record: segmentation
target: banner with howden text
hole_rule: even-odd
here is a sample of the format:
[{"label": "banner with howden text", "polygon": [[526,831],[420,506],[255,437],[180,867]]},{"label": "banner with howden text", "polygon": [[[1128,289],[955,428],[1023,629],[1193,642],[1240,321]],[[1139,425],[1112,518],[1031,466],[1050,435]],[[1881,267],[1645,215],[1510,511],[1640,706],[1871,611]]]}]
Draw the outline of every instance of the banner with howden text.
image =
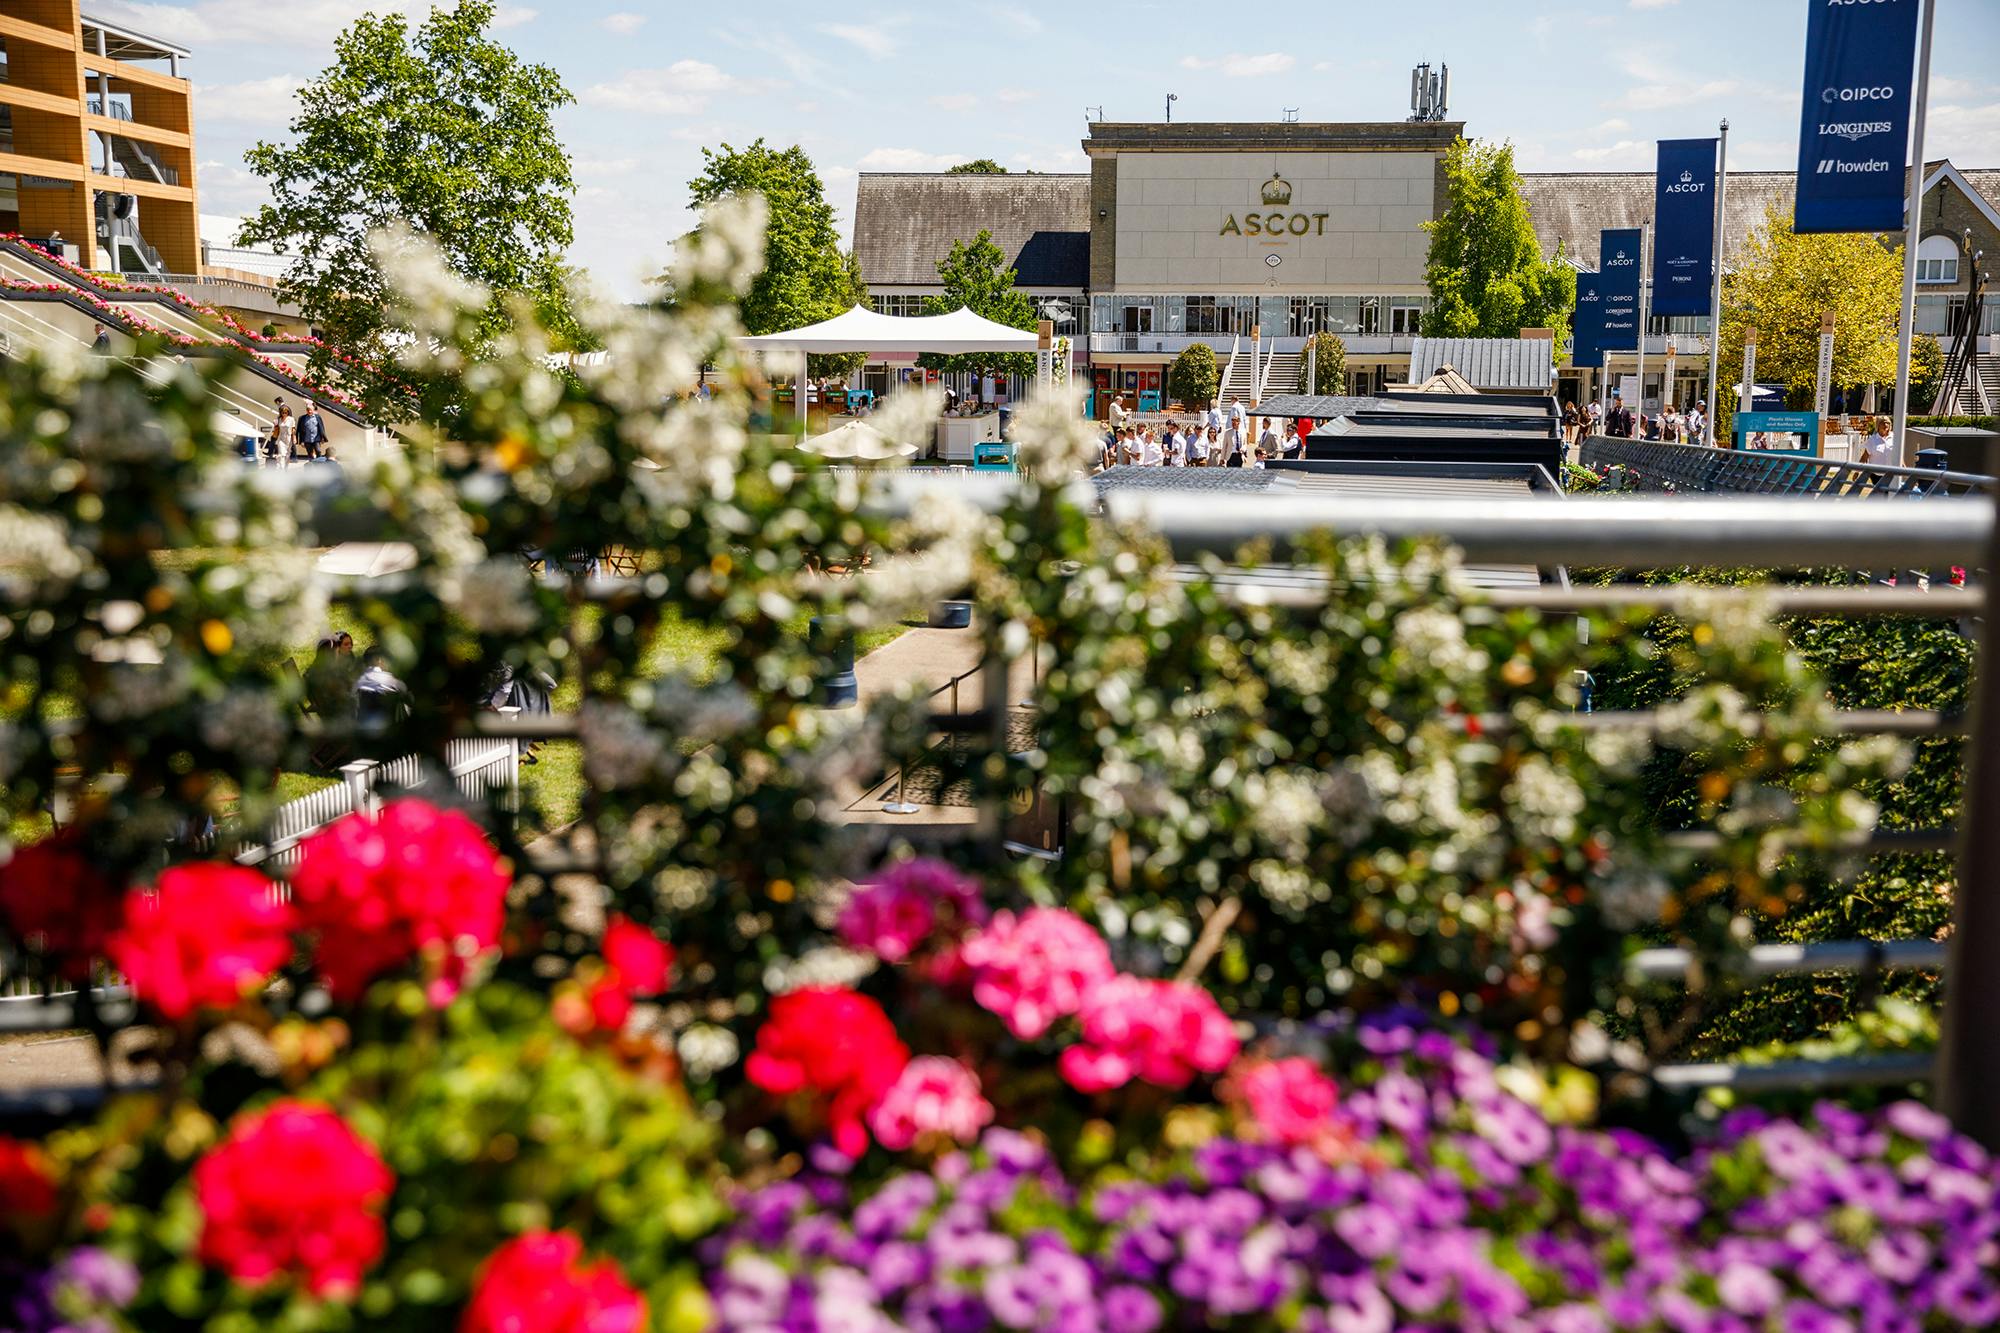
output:
[{"label": "banner with howden text", "polygon": [[1604,351],[1635,352],[1638,347],[1642,233],[1638,228],[1605,230],[1601,231],[1598,288],[1601,310],[1601,345]]},{"label": "banner with howden text", "polygon": [[1797,233],[1889,232],[1903,229],[1919,0],[1810,0],[1794,225]]},{"label": "banner with howden text", "polygon": [[1591,273],[1578,273],[1576,306],[1572,324],[1572,341],[1571,364],[1577,368],[1601,368],[1603,364],[1603,349],[1602,306],[1598,275]]},{"label": "banner with howden text", "polygon": [[1657,154],[1651,313],[1666,316],[1707,315],[1710,310],[1715,244],[1714,216],[1717,138],[1659,140]]}]

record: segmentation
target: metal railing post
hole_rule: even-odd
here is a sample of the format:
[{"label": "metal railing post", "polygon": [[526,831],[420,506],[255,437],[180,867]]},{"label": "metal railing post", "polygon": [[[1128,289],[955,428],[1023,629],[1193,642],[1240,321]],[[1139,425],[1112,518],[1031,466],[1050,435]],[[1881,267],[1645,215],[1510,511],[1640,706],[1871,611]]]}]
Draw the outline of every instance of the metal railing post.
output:
[{"label": "metal railing post", "polygon": [[[1940,1107],[1957,1129],[1992,1149],[2000,1149],[2000,1001],[2000,818],[1996,818],[1995,801],[2000,792],[2000,668],[2000,631],[1989,591],[1976,660],[1970,736],[1966,747],[1960,846],[1942,1025],[1938,1095]],[[1987,543],[1987,573],[2000,570],[2000,529]]]}]

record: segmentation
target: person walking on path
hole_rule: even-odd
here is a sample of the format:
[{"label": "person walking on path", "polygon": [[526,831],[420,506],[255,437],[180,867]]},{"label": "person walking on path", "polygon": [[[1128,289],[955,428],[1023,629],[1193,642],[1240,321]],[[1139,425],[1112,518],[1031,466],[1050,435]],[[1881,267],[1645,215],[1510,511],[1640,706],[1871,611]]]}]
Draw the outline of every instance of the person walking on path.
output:
[{"label": "person walking on path", "polygon": [[298,443],[306,459],[310,461],[317,461],[324,456],[326,440],[325,424],[314,403],[308,399],[303,413],[298,420],[296,430]]}]

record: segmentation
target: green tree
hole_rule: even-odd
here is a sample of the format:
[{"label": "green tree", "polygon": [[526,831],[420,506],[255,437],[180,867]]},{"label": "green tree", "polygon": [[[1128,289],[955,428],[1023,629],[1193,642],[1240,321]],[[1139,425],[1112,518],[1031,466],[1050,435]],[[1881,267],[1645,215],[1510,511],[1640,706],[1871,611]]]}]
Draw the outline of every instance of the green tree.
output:
[{"label": "green tree", "polygon": [[[1030,296],[1015,289],[1016,273],[987,229],[982,229],[971,243],[955,241],[947,257],[936,265],[944,293],[926,299],[926,314],[946,314],[963,307],[998,323],[1027,331],[1037,328],[1036,308]],[[956,356],[926,354],[917,359],[923,368],[985,376],[1000,374],[1033,375],[1036,366],[1033,353],[970,353]]]},{"label": "green tree", "polygon": [[[1345,347],[1341,339],[1334,333],[1323,331],[1314,335],[1308,345],[1308,350],[1301,360],[1299,388],[1302,393],[1337,395],[1344,393]],[[1307,383],[1307,364],[1312,366],[1312,383]]]},{"label": "green tree", "polygon": [[1836,316],[1832,383],[1836,388],[1894,381],[1902,278],[1901,247],[1889,247],[1872,235],[1852,233],[1798,235],[1792,231],[1789,208],[1773,205],[1724,276],[1720,365],[1741,366],[1745,328],[1754,325],[1758,331],[1755,378],[1760,382],[1785,384],[1792,401],[1809,403],[1817,373],[1822,317],[1829,312]]},{"label": "green tree", "polygon": [[840,246],[834,212],[812,160],[800,146],[773,150],[760,138],[741,151],[726,143],[717,150],[703,148],[704,171],[690,183],[692,206],[699,211],[725,198],[750,193],[762,194],[769,206],[764,268],[741,303],[741,317],[749,334],[779,333],[830,318],[848,309],[859,278]]},{"label": "green tree", "polygon": [[[286,143],[260,142],[245,155],[251,171],[267,183],[272,199],[244,222],[238,244],[273,247],[295,257],[278,284],[281,297],[296,304],[335,348],[358,357],[386,362],[392,351],[389,306],[371,234],[401,228],[431,241],[458,276],[531,299],[559,332],[569,325],[563,254],[572,240],[571,165],[553,126],[553,112],[574,100],[551,67],[526,63],[488,34],[496,12],[492,0],[460,0],[456,7],[435,9],[414,31],[403,14],[365,14],[335,40],[335,62],[298,92],[299,106]],[[343,367],[341,374],[381,407],[396,399],[394,381]],[[321,370],[332,357],[326,350],[314,354]]]},{"label": "green tree", "polygon": [[1167,390],[1170,397],[1191,408],[1204,407],[1215,399],[1219,387],[1220,373],[1215,352],[1206,343],[1195,342],[1184,349],[1171,365],[1167,378]]},{"label": "green tree", "polygon": [[1560,246],[1553,260],[1542,257],[1516,167],[1512,145],[1460,140],[1448,149],[1444,161],[1448,202],[1442,215],[1424,226],[1431,235],[1425,275],[1433,303],[1421,322],[1424,334],[1435,337],[1517,337],[1523,327],[1551,328],[1560,346],[1575,302],[1575,272],[1562,258]]},{"label": "green tree", "polygon": [[989,158],[981,158],[956,165],[948,169],[946,174],[1008,174],[1008,169]]},{"label": "green tree", "polygon": [[1910,401],[1913,412],[1931,412],[1936,405],[1935,400],[1944,372],[1944,357],[1939,339],[1929,334],[1919,334],[1913,337],[1910,372]]}]

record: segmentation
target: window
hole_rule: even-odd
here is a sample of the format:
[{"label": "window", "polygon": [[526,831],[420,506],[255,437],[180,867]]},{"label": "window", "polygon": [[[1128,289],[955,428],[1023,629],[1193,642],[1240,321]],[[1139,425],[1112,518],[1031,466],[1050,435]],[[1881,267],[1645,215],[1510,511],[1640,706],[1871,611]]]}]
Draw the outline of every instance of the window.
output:
[{"label": "window", "polygon": [[1935,235],[1923,239],[1919,246],[1917,264],[1917,282],[1922,283],[1955,283],[1958,278],[1959,252],[1956,244],[1947,236]]},{"label": "window", "polygon": [[1423,302],[1397,302],[1391,304],[1390,315],[1390,331],[1392,335],[1414,335],[1418,333],[1424,309]]},{"label": "window", "polygon": [[1949,298],[1942,296],[1920,296],[1916,297],[1914,332],[1921,334],[1944,335],[1949,332]]},{"label": "window", "polygon": [[1229,333],[1232,329],[1234,311],[1233,304],[1223,304],[1213,295],[1193,295],[1187,297],[1185,303],[1185,331],[1190,334],[1209,335]]},{"label": "window", "polygon": [[876,312],[897,317],[910,317],[922,315],[925,296],[913,294],[871,294],[871,305]]}]

